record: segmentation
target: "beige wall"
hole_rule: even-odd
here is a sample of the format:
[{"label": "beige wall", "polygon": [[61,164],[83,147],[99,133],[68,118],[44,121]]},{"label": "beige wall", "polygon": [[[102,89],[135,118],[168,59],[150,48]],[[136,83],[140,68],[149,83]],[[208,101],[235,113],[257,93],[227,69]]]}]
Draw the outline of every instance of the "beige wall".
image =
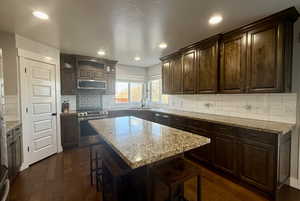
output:
[{"label": "beige wall", "polygon": [[18,91],[17,74],[18,76],[17,65],[17,53],[15,35],[11,33],[4,32],[0,32],[0,48],[2,48],[3,52],[3,67],[4,75],[5,95],[17,95]]},{"label": "beige wall", "polygon": [[293,79],[292,90],[293,92],[298,94],[296,113],[297,117],[296,124],[296,128],[292,135],[292,146],[291,167],[292,165],[291,172],[291,177],[296,179],[297,180],[298,178],[298,185],[300,185],[299,176],[299,161],[300,163],[299,156],[299,142],[300,122],[300,71],[300,40],[299,36],[300,32],[300,20],[299,20],[295,23],[294,30],[294,37],[293,58]]}]

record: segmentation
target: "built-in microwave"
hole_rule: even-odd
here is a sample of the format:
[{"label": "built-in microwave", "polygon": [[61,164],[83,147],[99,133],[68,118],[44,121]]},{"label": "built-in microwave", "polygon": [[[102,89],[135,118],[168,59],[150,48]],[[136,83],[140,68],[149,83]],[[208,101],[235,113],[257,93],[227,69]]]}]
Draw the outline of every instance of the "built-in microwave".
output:
[{"label": "built-in microwave", "polygon": [[107,86],[107,82],[106,81],[94,80],[78,80],[77,87],[79,89],[106,89]]}]

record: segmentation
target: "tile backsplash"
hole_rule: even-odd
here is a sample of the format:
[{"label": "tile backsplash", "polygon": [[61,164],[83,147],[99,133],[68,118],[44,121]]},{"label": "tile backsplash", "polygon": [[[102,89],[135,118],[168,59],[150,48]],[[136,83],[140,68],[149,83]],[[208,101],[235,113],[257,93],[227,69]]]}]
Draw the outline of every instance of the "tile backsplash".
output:
[{"label": "tile backsplash", "polygon": [[211,95],[169,95],[169,105],[159,106],[160,107],[166,107],[172,109],[177,109],[187,111],[199,112],[204,113],[224,115],[263,120],[283,122],[290,123],[296,123],[296,114],[297,94],[294,93],[283,94],[233,94],[227,95],[223,94]]},{"label": "tile backsplash", "polygon": [[66,101],[68,102],[70,107],[69,109],[72,111],[76,111],[76,95],[63,95],[65,96],[61,96],[61,102],[64,103],[62,102]]}]

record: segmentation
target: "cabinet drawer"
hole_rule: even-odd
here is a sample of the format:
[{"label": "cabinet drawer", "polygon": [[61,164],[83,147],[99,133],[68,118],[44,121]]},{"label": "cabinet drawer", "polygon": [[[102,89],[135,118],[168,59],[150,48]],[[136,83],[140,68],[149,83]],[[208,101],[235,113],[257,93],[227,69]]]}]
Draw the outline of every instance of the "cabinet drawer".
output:
[{"label": "cabinet drawer", "polygon": [[170,116],[170,126],[178,129],[185,130],[186,130],[186,123],[188,122],[186,118],[177,116]]},{"label": "cabinet drawer", "polygon": [[204,132],[205,133],[206,133],[210,132],[212,128],[212,124],[208,122],[197,120],[189,119],[186,123],[186,129],[191,132],[194,132],[200,134]]},{"label": "cabinet drawer", "polygon": [[212,130],[214,130],[212,131],[216,134],[220,134],[232,136],[236,136],[237,129],[233,127],[229,126],[221,125],[214,125]]},{"label": "cabinet drawer", "polygon": [[274,144],[276,140],[275,137],[276,134],[269,133],[253,130],[240,128],[238,132],[238,135],[240,139],[245,140],[250,140],[259,142],[267,144]]}]

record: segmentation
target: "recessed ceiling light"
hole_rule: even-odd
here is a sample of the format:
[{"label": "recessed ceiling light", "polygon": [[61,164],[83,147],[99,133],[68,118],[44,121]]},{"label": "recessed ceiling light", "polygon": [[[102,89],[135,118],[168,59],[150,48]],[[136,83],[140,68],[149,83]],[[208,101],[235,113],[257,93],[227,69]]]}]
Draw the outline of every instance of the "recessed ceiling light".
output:
[{"label": "recessed ceiling light", "polygon": [[98,55],[103,56],[106,54],[104,50],[99,50],[97,53]]},{"label": "recessed ceiling light", "polygon": [[159,46],[162,50],[163,49],[167,48],[167,44],[165,43],[160,43]]},{"label": "recessed ceiling light", "polygon": [[216,16],[212,16],[209,20],[209,24],[214,25],[219,23],[223,20],[222,16],[218,15],[214,15]]},{"label": "recessed ceiling light", "polygon": [[32,13],[34,17],[35,16],[37,18],[44,20],[48,20],[49,18],[49,17],[46,13],[39,11],[35,11]]},{"label": "recessed ceiling light", "polygon": [[141,58],[137,56],[133,59],[136,61],[140,61],[141,59]]}]

